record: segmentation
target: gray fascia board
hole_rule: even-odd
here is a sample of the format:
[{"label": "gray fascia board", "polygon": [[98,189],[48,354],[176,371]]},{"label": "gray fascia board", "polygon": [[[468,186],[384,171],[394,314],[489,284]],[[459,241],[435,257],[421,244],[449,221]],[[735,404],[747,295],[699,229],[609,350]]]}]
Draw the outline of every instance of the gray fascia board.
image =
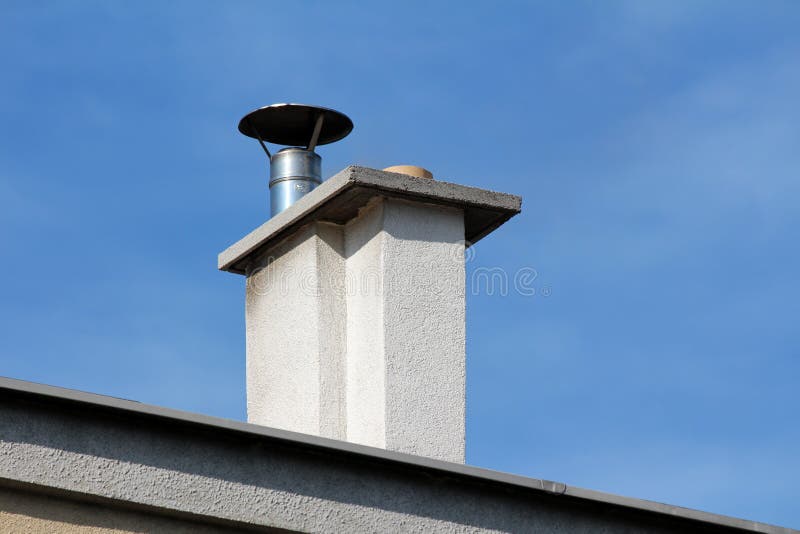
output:
[{"label": "gray fascia board", "polygon": [[519,196],[435,180],[421,178],[356,166],[349,166],[324,182],[284,211],[276,215],[218,255],[218,266],[220,270],[244,274],[247,260],[251,255],[288,236],[296,229],[312,221],[329,221],[343,224],[357,215],[358,209],[364,206],[372,197],[379,196],[408,199],[427,203],[464,209],[465,217],[465,240],[468,246],[474,243],[520,212],[522,200]]},{"label": "gray fascia board", "polygon": [[448,477],[509,490],[516,488],[534,491],[609,507],[623,507],[643,512],[747,531],[774,534],[800,533],[792,529],[650,501],[622,496],[570,486],[563,483],[531,478],[350,443],[230,420],[145,404],[134,401],[8,378],[0,377],[0,399],[9,396],[58,405],[79,405],[81,409],[98,411],[136,419],[167,424],[172,428],[181,427],[218,434],[223,433],[244,438],[279,441],[292,446],[335,455],[342,455],[387,468],[431,472]]}]

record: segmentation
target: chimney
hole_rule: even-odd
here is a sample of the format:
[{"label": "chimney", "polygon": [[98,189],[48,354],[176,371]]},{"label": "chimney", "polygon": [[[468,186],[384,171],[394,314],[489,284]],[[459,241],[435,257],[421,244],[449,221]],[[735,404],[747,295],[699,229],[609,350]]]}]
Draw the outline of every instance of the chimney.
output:
[{"label": "chimney", "polygon": [[[429,172],[417,167],[395,167],[396,172],[351,166],[317,185],[311,172],[286,172],[287,182],[310,184],[301,196],[279,192],[279,202],[272,196],[273,217],[219,255],[219,269],[246,276],[247,417],[253,423],[454,462],[465,462],[465,249],[520,211],[521,197],[434,180]],[[339,112],[308,106],[283,105],[280,114],[270,110],[260,123],[249,114],[238,127],[244,133],[265,140],[295,144],[309,133],[318,139],[307,144],[300,158],[314,158],[313,146],[340,139],[352,129],[352,122]],[[276,159],[284,150],[272,156],[271,195],[276,195]],[[340,121],[338,128],[324,129],[330,116]],[[321,129],[317,110],[325,110]]]}]

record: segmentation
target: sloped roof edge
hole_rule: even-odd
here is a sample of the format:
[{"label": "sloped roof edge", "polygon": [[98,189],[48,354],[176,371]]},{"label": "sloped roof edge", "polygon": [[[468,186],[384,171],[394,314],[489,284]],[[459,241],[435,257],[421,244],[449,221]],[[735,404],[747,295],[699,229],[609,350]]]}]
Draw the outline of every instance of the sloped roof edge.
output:
[{"label": "sloped roof edge", "polygon": [[781,534],[799,532],[792,529],[640,499],[621,496],[567,485],[563,483],[531,478],[465,465],[452,463],[345,442],[209,416],[145,404],[134,401],[8,378],[0,377],[0,399],[11,397],[42,403],[62,405],[79,405],[81,409],[104,412],[145,421],[168,423],[172,426],[226,433],[231,436],[262,440],[275,440],[288,443],[295,447],[324,451],[330,454],[351,456],[365,462],[389,465],[393,468],[432,472],[449,477],[484,484],[529,490],[615,507],[620,507],[713,525],[754,532]]}]

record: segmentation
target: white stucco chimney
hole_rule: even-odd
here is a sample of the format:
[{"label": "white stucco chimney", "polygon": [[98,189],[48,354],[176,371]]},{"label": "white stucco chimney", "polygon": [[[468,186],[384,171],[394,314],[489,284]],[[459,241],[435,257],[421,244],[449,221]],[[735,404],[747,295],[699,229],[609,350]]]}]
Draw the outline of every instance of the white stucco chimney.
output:
[{"label": "white stucco chimney", "polygon": [[474,243],[520,211],[520,197],[413,176],[359,167],[350,167],[330,178],[219,255],[219,269],[246,276],[247,415],[251,423],[317,435],[439,459],[463,463],[465,451],[465,242]]}]

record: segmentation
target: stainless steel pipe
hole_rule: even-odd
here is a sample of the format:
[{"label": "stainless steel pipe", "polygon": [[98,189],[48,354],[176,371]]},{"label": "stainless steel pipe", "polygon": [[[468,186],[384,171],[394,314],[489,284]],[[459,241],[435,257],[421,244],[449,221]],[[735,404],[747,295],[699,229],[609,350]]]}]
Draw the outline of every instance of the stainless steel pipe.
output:
[{"label": "stainless steel pipe", "polygon": [[290,206],[321,183],[321,157],[313,151],[295,147],[281,149],[270,158],[270,179],[269,183],[271,216],[278,214]]}]

